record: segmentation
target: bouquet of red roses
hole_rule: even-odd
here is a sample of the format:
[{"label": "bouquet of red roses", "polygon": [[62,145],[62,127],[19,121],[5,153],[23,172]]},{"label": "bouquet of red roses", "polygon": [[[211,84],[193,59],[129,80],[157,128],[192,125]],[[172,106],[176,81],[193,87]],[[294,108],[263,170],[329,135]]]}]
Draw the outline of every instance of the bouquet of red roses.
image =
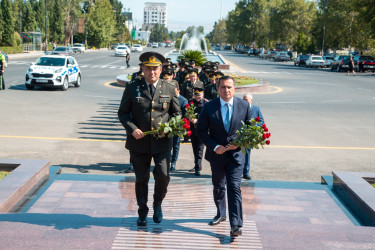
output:
[{"label": "bouquet of red roses", "polygon": [[237,146],[241,148],[242,153],[245,153],[245,149],[255,149],[253,148],[259,149],[259,146],[263,147],[266,143],[267,145],[271,144],[269,139],[271,135],[272,134],[267,131],[269,131],[265,123],[259,127],[260,123],[260,118],[258,117],[250,120],[250,125],[246,125],[243,121],[243,125],[241,129],[236,131],[237,135],[237,138],[232,141],[231,144]]},{"label": "bouquet of red roses", "polygon": [[198,114],[194,113],[196,108],[193,102],[191,102],[187,104],[185,108],[186,109],[185,116],[187,119],[191,120],[196,119],[196,115]]},{"label": "bouquet of red roses", "polygon": [[190,122],[186,119],[181,119],[181,116],[175,116],[177,117],[172,117],[168,122],[164,123],[159,123],[159,127],[155,130],[143,132],[145,135],[149,135],[149,134],[153,135],[158,138],[162,138],[166,136],[171,139],[174,136],[180,136],[180,137],[185,135],[189,136],[191,135],[190,126]]}]

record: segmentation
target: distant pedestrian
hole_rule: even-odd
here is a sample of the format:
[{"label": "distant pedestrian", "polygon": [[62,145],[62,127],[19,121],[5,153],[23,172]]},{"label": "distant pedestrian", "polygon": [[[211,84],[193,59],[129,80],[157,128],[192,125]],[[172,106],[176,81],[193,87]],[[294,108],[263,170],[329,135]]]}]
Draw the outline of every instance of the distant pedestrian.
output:
[{"label": "distant pedestrian", "polygon": [[53,50],[55,50],[57,46],[56,45],[56,41],[54,41],[53,44]]},{"label": "distant pedestrian", "polygon": [[355,77],[356,75],[354,68],[355,69],[354,61],[353,60],[352,55],[350,55],[349,64],[348,70],[346,75],[348,76],[350,73],[351,71]]},{"label": "distant pedestrian", "polygon": [[129,62],[130,60],[130,54],[128,51],[126,55],[126,60],[127,68],[131,67],[130,66]]},{"label": "distant pedestrian", "polygon": [[1,90],[5,90],[5,83],[3,77],[5,66],[6,61],[5,57],[1,52],[2,52],[0,48],[0,91]]}]

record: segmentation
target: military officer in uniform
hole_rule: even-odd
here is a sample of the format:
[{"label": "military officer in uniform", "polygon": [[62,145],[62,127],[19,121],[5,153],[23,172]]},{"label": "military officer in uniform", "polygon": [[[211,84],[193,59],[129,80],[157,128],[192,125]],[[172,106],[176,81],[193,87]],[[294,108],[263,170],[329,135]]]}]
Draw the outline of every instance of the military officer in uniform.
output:
[{"label": "military officer in uniform", "polygon": [[225,75],[221,72],[214,72],[209,75],[210,83],[210,84],[206,86],[205,91],[205,98],[209,100],[212,100],[218,97],[219,97],[217,86],[218,79]]},{"label": "military officer in uniform", "polygon": [[200,172],[202,169],[202,162],[204,146],[203,142],[197,137],[196,126],[198,119],[198,117],[200,113],[203,108],[204,104],[208,102],[208,100],[204,98],[204,89],[199,87],[195,87],[194,90],[194,96],[190,101],[189,99],[189,103],[193,103],[196,108],[195,107],[195,112],[198,116],[194,119],[190,119],[191,127],[191,132],[192,132],[190,137],[194,156],[194,168],[190,170],[190,173],[194,171],[196,176],[200,176]]},{"label": "military officer in uniform", "polygon": [[194,68],[194,69],[189,70],[188,75],[189,73],[189,81],[184,82],[184,84],[180,87],[181,91],[181,95],[185,97],[185,98],[189,100],[193,98],[194,88],[200,88],[204,89],[204,84],[200,81],[198,79],[198,69]]},{"label": "military officer in uniform", "polygon": [[178,87],[178,83],[177,81],[173,79],[174,73],[172,69],[166,69],[164,70],[163,70],[161,74],[162,78],[163,79],[171,83],[173,86]]},{"label": "military officer in uniform", "polygon": [[158,139],[151,135],[146,135],[142,132],[158,129],[160,123],[165,123],[172,117],[178,116],[181,113],[174,86],[167,81],[159,79],[162,69],[161,65],[165,60],[162,54],[154,52],[147,52],[140,55],[139,59],[142,63],[142,70],[144,74],[144,78],[131,84],[125,89],[118,112],[118,116],[127,133],[127,138],[125,146],[130,152],[130,156],[132,160],[136,179],[135,189],[138,207],[138,215],[137,226],[143,226],[147,225],[147,216],[149,209],[147,205],[148,195],[148,184],[150,176],[150,168],[152,158],[155,166],[153,172],[155,183],[153,199],[153,219],[155,223],[160,223],[163,217],[161,204],[167,192],[167,188],[170,180],[169,172],[170,156],[172,145],[172,138],[165,137]]}]

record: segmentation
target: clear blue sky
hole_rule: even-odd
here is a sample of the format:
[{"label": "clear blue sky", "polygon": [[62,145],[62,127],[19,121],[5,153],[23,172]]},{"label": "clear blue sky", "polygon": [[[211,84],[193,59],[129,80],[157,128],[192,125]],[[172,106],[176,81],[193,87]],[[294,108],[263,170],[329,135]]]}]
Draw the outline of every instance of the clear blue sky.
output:
[{"label": "clear blue sky", "polygon": [[[224,19],[227,15],[227,13],[235,8],[235,4],[239,0],[147,0],[149,1],[141,0],[122,0],[123,6],[130,9],[133,14],[133,21],[138,29],[143,23],[143,18],[144,2],[158,2],[167,4],[167,26],[169,31],[178,31],[185,30],[189,26],[204,26],[204,33],[209,33],[213,28],[214,22],[219,20],[221,12]],[[220,7],[222,2],[222,8]]]}]

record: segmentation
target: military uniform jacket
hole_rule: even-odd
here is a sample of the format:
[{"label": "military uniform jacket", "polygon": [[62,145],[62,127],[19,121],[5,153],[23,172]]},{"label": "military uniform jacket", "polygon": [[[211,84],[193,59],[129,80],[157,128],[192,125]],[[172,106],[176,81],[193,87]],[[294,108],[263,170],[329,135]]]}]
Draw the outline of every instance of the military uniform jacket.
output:
[{"label": "military uniform jacket", "polygon": [[197,80],[194,85],[191,81],[188,81],[184,82],[180,89],[180,94],[185,97],[185,98],[189,100],[192,99],[194,92],[194,90],[193,89],[198,87],[204,89],[204,85],[201,81]]},{"label": "military uniform jacket", "polygon": [[149,92],[148,85],[144,79],[141,80],[133,82],[132,84],[128,85],[124,92],[118,112],[118,116],[120,121],[126,130],[127,134],[127,138],[125,146],[128,150],[140,153],[147,153],[154,154],[167,152],[171,150],[172,144],[172,138],[168,138],[166,137],[158,139],[151,135],[147,135],[141,139],[136,139],[132,136],[132,132],[136,129],[139,129],[144,132],[156,129],[159,127],[159,123],[165,123],[171,118],[181,114],[178,100],[175,91],[175,87],[168,82],[163,80],[159,80],[153,98],[151,96]]},{"label": "military uniform jacket", "polygon": [[206,86],[204,93],[204,97],[208,99],[208,100],[212,100],[218,97],[219,97],[219,96],[216,84],[211,84],[210,82],[210,84]]}]

